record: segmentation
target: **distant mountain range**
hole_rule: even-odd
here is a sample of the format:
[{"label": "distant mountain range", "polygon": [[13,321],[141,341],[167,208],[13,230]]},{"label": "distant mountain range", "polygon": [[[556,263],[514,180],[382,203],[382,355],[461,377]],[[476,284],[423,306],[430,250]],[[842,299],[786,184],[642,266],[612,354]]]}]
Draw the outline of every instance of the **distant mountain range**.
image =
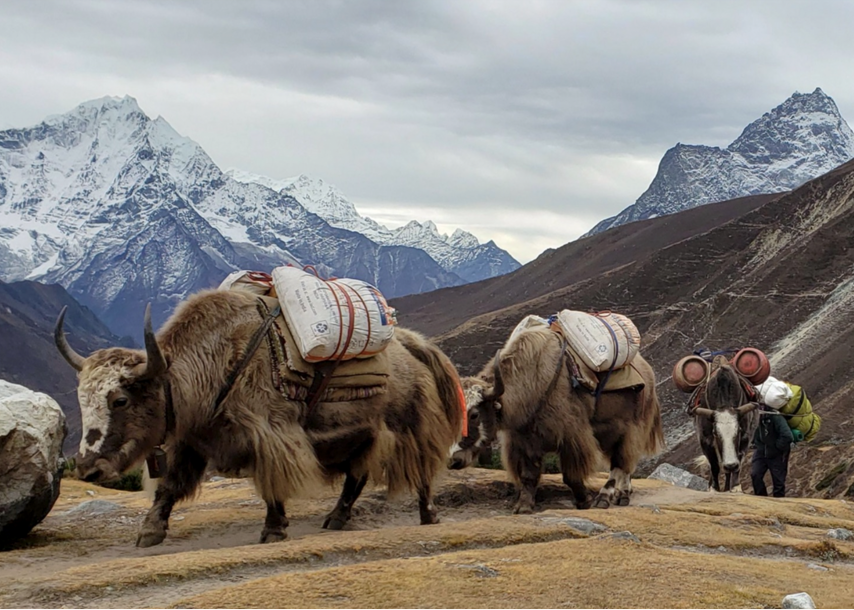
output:
[{"label": "distant mountain range", "polygon": [[[455,285],[517,268],[519,263],[491,242],[481,246],[473,236],[444,239],[425,225],[423,244],[417,237],[379,242],[325,214],[322,200],[307,197],[318,183],[295,182],[293,191],[306,201],[305,205],[288,192],[279,192],[261,184],[236,180],[222,172],[197,143],[176,133],[163,118],[150,119],[131,97],[105,98],[84,103],[68,113],[51,117],[34,127],[0,131],[0,281],[29,280],[61,284],[83,304],[90,307],[116,334],[140,337],[142,309],[148,300],[153,304],[155,320],[163,320],[174,306],[192,292],[216,285],[235,268],[267,270],[284,263],[313,264],[323,274],[363,279],[377,285],[389,298]],[[428,250],[441,252],[442,261],[432,258]],[[305,207],[313,206],[331,221]],[[446,249],[436,248],[436,241],[446,243]],[[327,201],[329,209],[344,210]]]},{"label": "distant mountain range", "polygon": [[519,268],[520,264],[508,253],[500,248],[492,241],[483,244],[471,233],[458,229],[451,235],[440,234],[436,225],[429,220],[422,224],[414,220],[395,230],[389,229],[370,218],[361,216],[351,202],[337,189],[321,180],[302,175],[291,179],[279,180],[232,169],[225,173],[239,182],[260,184],[282,194],[293,197],[307,209],[324,219],[332,226],[362,234],[377,243],[388,246],[406,246],[424,250],[447,271],[458,275],[468,283],[504,274]]},{"label": "distant mountain range", "polygon": [[701,205],[751,195],[788,191],[841,165],[854,157],[854,133],[843,118],[833,100],[818,87],[812,94],[795,93],[787,100],[746,127],[741,135],[725,149],[710,146],[678,144],[666,152],[652,183],[636,202],[617,215],[598,223],[587,235],[595,234],[626,223],[670,214]]}]

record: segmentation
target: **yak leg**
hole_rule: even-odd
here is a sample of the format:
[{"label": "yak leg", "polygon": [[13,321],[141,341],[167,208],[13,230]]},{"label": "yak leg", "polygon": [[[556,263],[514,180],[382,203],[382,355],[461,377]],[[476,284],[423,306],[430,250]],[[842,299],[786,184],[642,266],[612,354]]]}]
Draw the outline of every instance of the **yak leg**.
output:
[{"label": "yak leg", "polygon": [[419,498],[419,507],[421,523],[422,525],[426,525],[439,523],[439,519],[434,505],[432,501],[432,491],[431,486],[428,482],[426,486],[419,490],[418,494]]},{"label": "yak leg", "polygon": [[725,474],[724,492],[730,492],[732,489],[732,484],[733,480],[738,481],[738,471],[727,471]]},{"label": "yak leg", "polygon": [[572,492],[575,505],[577,509],[586,509],[591,506],[593,498],[593,492],[587,488],[584,478],[579,476],[579,474],[587,471],[586,465],[579,463],[578,457],[574,453],[564,452],[560,456],[561,470],[564,483],[569,487]]},{"label": "yak leg", "polygon": [[289,524],[285,511],[283,503],[279,501],[267,501],[267,512],[264,527],[261,534],[260,543],[266,543],[277,542],[287,539],[286,529]]},{"label": "yak leg", "polygon": [[159,544],[165,539],[168,526],[168,521],[175,503],[193,494],[201,481],[207,464],[207,459],[187,445],[179,444],[176,448],[166,473],[156,491],[154,502],[145,519],[139,531],[136,546],[143,548]]},{"label": "yak leg", "polygon": [[702,447],[704,453],[708,461],[710,470],[709,482],[712,489],[719,492],[721,491],[719,481],[720,469],[720,465],[716,450],[713,448],[707,449],[706,447]]},{"label": "yak leg", "polygon": [[611,449],[611,469],[608,480],[596,496],[593,503],[595,508],[607,508],[612,505],[625,506],[629,504],[632,491],[631,480],[631,474],[634,470],[634,462],[624,453],[625,443],[625,438],[618,440]]},{"label": "yak leg", "polygon": [[348,471],[346,477],[341,495],[335,507],[327,516],[324,521],[322,526],[324,529],[337,530],[341,530],[351,517],[351,513],[353,505],[361,493],[367,481],[367,475],[356,478]]},{"label": "yak leg", "polygon": [[507,452],[508,460],[508,467],[520,483],[519,496],[513,510],[513,514],[529,514],[533,512],[536,492],[542,472],[542,455],[530,455],[523,447],[511,442]]}]

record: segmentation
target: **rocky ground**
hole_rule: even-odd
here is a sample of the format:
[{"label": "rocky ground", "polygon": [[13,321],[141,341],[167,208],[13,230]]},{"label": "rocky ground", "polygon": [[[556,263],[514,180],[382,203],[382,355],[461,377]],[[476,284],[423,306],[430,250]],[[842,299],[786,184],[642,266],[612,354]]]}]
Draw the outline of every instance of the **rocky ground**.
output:
[{"label": "rocky ground", "polygon": [[472,469],[448,474],[436,495],[443,523],[419,527],[416,503],[408,498],[387,502],[382,491],[369,489],[357,505],[347,532],[326,532],[318,527],[337,496],[332,489],[314,499],[293,501],[288,508],[291,525],[287,542],[257,545],[265,509],[247,481],[226,479],[208,482],[196,501],[177,507],[166,543],[148,550],[133,547],[137,528],[150,502],[145,494],[114,491],[71,480],[63,481],[62,493],[49,517],[13,549],[0,553],[0,607],[779,607],[785,594],[807,590],[820,607],[849,607],[854,599],[854,542],[828,537],[830,529],[854,529],[854,504],[845,500],[758,498],[754,496],[691,491],[654,480],[636,480],[632,507],[575,511],[557,475],[545,476],[537,514],[510,516],[513,492],[502,471]]}]

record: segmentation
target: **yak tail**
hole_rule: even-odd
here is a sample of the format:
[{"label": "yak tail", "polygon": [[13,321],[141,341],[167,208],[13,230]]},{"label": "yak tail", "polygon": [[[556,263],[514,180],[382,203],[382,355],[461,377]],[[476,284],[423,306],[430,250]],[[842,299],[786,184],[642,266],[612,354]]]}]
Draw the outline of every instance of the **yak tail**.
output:
[{"label": "yak tail", "polygon": [[647,455],[657,455],[666,449],[666,444],[663,431],[663,427],[661,413],[661,408],[657,393],[653,384],[653,387],[648,407],[652,410],[652,420],[647,447]]},{"label": "yak tail", "polygon": [[462,427],[466,407],[462,393],[460,380],[455,367],[448,357],[434,344],[427,339],[411,331],[396,335],[410,354],[430,369],[435,380],[439,396],[442,403],[453,438],[449,443],[449,447],[456,441]]}]

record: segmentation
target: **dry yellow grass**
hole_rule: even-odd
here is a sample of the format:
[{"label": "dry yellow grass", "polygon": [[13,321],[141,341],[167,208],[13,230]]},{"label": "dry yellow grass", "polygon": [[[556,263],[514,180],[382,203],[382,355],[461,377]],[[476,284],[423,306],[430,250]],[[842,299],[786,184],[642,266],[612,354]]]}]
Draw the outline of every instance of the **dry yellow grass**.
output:
[{"label": "dry yellow grass", "polygon": [[234,607],[257,608],[292,607],[438,607],[605,607],[690,608],[777,607],[782,597],[797,588],[811,591],[819,607],[847,607],[854,598],[852,567],[835,567],[825,572],[807,570],[791,562],[700,554],[673,550],[611,538],[597,538],[582,540],[569,540],[499,549],[447,554],[439,557],[390,560],[266,578],[179,600],[177,607]]},{"label": "dry yellow grass", "polygon": [[[678,489],[658,481],[637,480],[633,507],[583,511],[563,509],[568,494],[557,476],[544,477],[542,512],[529,516],[509,516],[511,500],[502,472],[474,470],[450,475],[438,492],[444,524],[419,527],[413,500],[388,504],[373,490],[360,500],[354,522],[359,531],[323,532],[317,527],[337,496],[333,488],[312,500],[295,501],[288,506],[293,539],[274,545],[248,544],[257,539],[265,510],[246,481],[208,483],[195,503],[179,506],[165,545],[151,549],[133,549],[138,523],[151,501],[143,494],[106,490],[75,481],[64,481],[62,494],[51,516],[34,532],[29,545],[0,555],[0,606],[56,606],[70,603],[91,606],[176,605],[226,607],[458,607],[481,606],[504,607],[580,606],[603,607],[704,607],[777,606],[783,594],[807,589],[823,607],[850,606],[854,599],[854,542],[828,541],[824,533],[833,526],[854,529],[854,504],[839,500],[773,499],[740,494],[717,494]],[[93,496],[122,506],[115,514],[72,520],[64,512]],[[565,519],[590,519],[615,532],[629,530],[641,540],[640,544],[604,536],[585,537]]]}]

